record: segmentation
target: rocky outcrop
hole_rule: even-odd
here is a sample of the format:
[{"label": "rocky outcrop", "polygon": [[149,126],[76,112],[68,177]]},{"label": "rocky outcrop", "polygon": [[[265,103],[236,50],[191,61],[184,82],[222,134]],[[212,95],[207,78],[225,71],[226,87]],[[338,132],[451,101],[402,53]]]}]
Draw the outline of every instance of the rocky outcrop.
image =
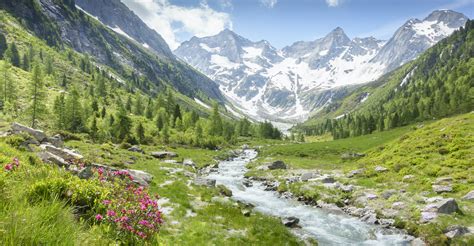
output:
[{"label": "rocky outcrop", "polygon": [[286,164],[282,161],[280,160],[276,160],[278,161],[275,161],[268,165],[268,169],[272,170],[279,169],[287,169],[287,168]]},{"label": "rocky outcrop", "polygon": [[150,155],[156,158],[162,159],[165,158],[173,158],[178,157],[178,154],[174,153],[176,152],[164,151],[160,151],[156,152],[151,152]]},{"label": "rocky outcrop", "polygon": [[287,227],[293,228],[297,228],[299,227],[298,222],[299,224],[299,218],[293,217],[287,217],[282,219],[282,224],[286,226]]},{"label": "rocky outcrop", "polygon": [[18,123],[13,123],[11,126],[13,133],[26,133],[30,135],[35,138],[38,142],[42,142],[47,139],[47,136],[43,131],[31,128]]},{"label": "rocky outcrop", "polygon": [[439,194],[441,193],[452,192],[452,190],[453,190],[451,185],[433,185],[432,187],[433,191]]},{"label": "rocky outcrop", "polygon": [[44,144],[40,146],[41,149],[45,151],[60,157],[65,160],[82,160],[83,158],[83,156],[69,149],[65,148],[59,148],[54,146],[50,144]]},{"label": "rocky outcrop", "polygon": [[204,186],[211,187],[215,187],[216,183],[216,180],[212,179],[209,179],[201,177],[196,177],[194,180],[194,184],[198,186]]},{"label": "rocky outcrop", "polygon": [[131,146],[133,147],[128,148],[128,151],[140,153],[144,153],[144,152],[139,146],[135,145]]},{"label": "rocky outcrop", "polygon": [[446,228],[443,232],[445,233],[446,237],[450,238],[450,239],[461,236],[469,232],[468,228],[467,228],[463,226],[458,225],[454,225]]},{"label": "rocky outcrop", "polygon": [[474,190],[471,191],[461,198],[464,200],[473,201],[474,201]]}]

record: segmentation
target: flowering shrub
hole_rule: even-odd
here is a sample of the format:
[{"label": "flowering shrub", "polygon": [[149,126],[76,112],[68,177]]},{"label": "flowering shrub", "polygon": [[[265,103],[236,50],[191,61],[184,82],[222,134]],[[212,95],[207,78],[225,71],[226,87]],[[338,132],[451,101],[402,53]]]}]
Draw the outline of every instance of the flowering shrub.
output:
[{"label": "flowering shrub", "polygon": [[4,167],[5,170],[8,171],[12,171],[18,168],[19,168],[20,164],[19,159],[15,157],[15,159],[14,157],[11,163],[7,163]]},{"label": "flowering shrub", "polygon": [[158,206],[157,197],[154,199],[148,194],[146,189],[142,186],[138,186],[134,183],[131,175],[125,170],[109,171],[99,167],[96,171],[99,180],[105,184],[113,187],[113,192],[107,198],[102,201],[101,212],[94,216],[97,222],[110,224],[115,230],[119,237],[143,239],[150,239],[153,235],[159,231],[160,227],[163,222],[161,213]]}]

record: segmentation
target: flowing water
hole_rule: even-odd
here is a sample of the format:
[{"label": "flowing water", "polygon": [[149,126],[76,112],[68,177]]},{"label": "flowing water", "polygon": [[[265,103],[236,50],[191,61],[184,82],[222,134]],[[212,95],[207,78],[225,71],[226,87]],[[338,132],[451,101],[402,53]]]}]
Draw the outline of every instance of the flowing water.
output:
[{"label": "flowing water", "polygon": [[357,218],[342,214],[336,214],[314,207],[305,205],[292,199],[281,198],[277,192],[263,190],[265,188],[260,182],[254,182],[252,187],[246,187],[241,184],[244,179],[244,174],[247,170],[245,165],[258,155],[255,150],[245,150],[240,156],[229,161],[224,161],[220,162],[218,172],[212,173],[207,177],[216,180],[217,184],[223,184],[233,192],[233,199],[253,204],[255,210],[265,214],[282,218],[291,216],[299,218],[301,228],[293,231],[302,238],[311,237],[317,239],[319,245],[409,245],[413,237],[402,233],[398,230],[385,229],[375,225],[371,225],[361,221]]}]

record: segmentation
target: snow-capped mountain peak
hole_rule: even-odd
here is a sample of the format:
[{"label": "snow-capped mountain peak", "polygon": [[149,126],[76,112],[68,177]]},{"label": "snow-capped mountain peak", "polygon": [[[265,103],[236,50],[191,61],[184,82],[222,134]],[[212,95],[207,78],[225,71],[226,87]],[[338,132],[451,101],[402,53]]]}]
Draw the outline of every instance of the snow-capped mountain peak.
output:
[{"label": "snow-capped mountain peak", "polygon": [[241,110],[256,119],[267,119],[275,121],[299,121],[304,119],[312,112],[331,102],[331,98],[340,96],[341,86],[368,82],[376,79],[385,73],[413,59],[422,52],[450,34],[465,23],[467,19],[464,15],[453,11],[440,10],[432,13],[423,20],[413,19],[408,21],[396,31],[392,38],[386,42],[372,37],[350,39],[339,26],[323,37],[312,41],[299,41],[278,51],[266,40],[253,42],[227,29],[214,36],[202,38],[194,38],[184,43],[176,50],[175,54],[219,83],[222,92]]}]

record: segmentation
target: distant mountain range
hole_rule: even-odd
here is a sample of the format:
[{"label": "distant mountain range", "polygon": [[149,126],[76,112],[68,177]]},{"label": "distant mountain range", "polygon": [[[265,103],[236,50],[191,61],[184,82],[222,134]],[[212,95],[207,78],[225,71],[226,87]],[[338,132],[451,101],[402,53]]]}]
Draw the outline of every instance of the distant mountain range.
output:
[{"label": "distant mountain range", "polygon": [[468,18],[463,14],[448,10],[439,10],[433,12],[423,20],[411,19],[401,26],[387,42],[371,37],[350,39],[339,26],[324,37],[313,41],[300,41],[280,50],[276,49],[267,41],[253,42],[229,30],[225,30],[214,36],[201,38],[194,37],[190,40],[183,43],[174,53],[183,60],[216,81],[224,95],[238,108],[255,119],[267,119],[280,122],[296,122],[301,121],[333,101],[346,95],[346,86],[355,85],[371,81],[414,59],[420,54],[465,24]]}]

